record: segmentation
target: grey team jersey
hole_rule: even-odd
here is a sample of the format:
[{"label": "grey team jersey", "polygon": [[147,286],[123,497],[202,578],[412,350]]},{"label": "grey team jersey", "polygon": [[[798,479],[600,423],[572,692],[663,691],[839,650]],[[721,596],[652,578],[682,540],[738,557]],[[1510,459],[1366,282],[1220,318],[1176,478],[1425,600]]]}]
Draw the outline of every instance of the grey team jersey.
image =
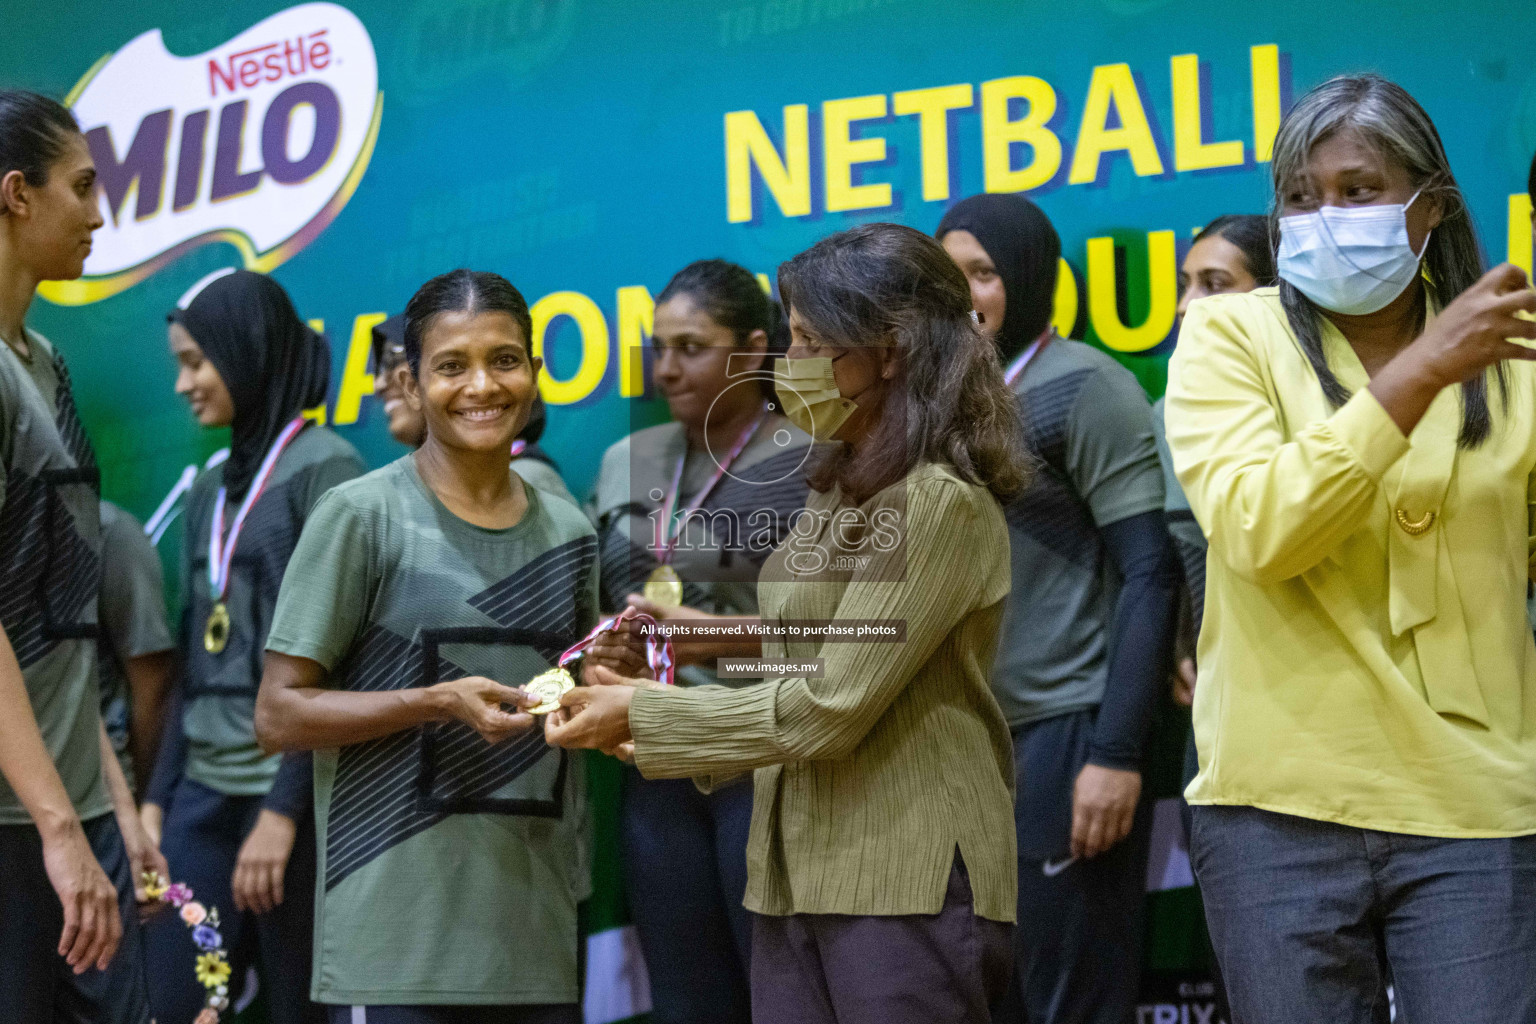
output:
[{"label": "grey team jersey", "polygon": [[1027,490],[1004,508],[1009,527],[1013,584],[993,678],[993,690],[1012,728],[1069,712],[1098,706],[1107,682],[1113,618],[1121,584],[1099,531],[1109,524],[1164,507],[1163,479],[1151,432],[1149,403],[1137,379],[1106,354],[1082,342],[1055,339],[1042,349],[1013,385],[1022,407],[1027,441],[1042,465]]},{"label": "grey team jersey", "polygon": [[[98,733],[99,703],[96,654],[98,593],[100,582],[99,476],[70,394],[67,372],[47,341],[29,331],[30,358],[24,359],[8,346],[0,343],[0,581],[0,619],[21,668],[33,713],[77,814],[84,820],[110,812],[111,806],[102,771]],[[9,785],[0,777],[0,824],[28,824],[32,820]]]},{"label": "grey team jersey", "polygon": [[[462,723],[428,724],[362,743],[315,752],[315,787],[319,854],[313,992],[320,1002],[351,1004],[469,1004],[568,1003],[578,1000],[576,903],[588,893],[583,758],[548,746],[539,727],[492,747]],[[309,519],[284,580],[268,642],[269,650],[314,660],[326,669],[328,688],[375,691],[416,687],[473,674],[521,686],[587,633],[597,618],[597,546],[592,529],[576,506],[528,486],[528,509],[519,524],[504,530],[479,529],[453,515],[424,484],[410,455],[326,494]]]}]

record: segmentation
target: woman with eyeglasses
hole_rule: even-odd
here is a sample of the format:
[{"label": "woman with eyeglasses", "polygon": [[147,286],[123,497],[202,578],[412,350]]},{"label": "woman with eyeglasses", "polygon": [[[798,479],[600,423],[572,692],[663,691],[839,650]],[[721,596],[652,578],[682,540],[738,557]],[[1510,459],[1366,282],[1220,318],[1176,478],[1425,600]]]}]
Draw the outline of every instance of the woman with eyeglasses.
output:
[{"label": "woman with eyeglasses", "polygon": [[1470,213],[1431,118],[1403,88],[1374,75],[1335,77],[1304,96],[1283,120],[1274,146],[1272,224],[1278,239],[1278,287],[1204,298],[1190,305],[1170,367],[1166,424],[1175,469],[1210,545],[1194,714],[1201,769],[1187,793],[1193,807],[1191,855],[1235,1019],[1262,1024],[1307,1020],[1365,1023],[1381,1012],[1384,962],[1392,977],[1399,1020],[1536,1022],[1536,652],[1524,612],[1536,541],[1530,510],[1536,482],[1536,353],[1522,341],[1536,337],[1536,294],[1513,265],[1484,272]]}]

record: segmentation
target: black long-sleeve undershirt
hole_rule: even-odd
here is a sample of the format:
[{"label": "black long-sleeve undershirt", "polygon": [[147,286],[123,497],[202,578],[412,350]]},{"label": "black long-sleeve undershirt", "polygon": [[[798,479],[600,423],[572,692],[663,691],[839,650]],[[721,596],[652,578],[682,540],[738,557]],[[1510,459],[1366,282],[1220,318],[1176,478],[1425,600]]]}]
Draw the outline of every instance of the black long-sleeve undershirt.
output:
[{"label": "black long-sleeve undershirt", "polygon": [[1148,511],[1099,528],[1107,551],[1123,580],[1112,625],[1110,662],[1104,696],[1100,705],[1089,755],[1091,764],[1125,770],[1140,770],[1154,712],[1166,682],[1173,649],[1180,570],[1162,511]]}]

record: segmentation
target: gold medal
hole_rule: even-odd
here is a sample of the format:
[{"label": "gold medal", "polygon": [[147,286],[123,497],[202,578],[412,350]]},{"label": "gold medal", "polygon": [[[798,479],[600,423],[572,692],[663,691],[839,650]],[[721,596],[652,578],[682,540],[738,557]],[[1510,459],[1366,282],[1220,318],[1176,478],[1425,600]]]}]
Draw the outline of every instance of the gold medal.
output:
[{"label": "gold medal", "polygon": [[531,715],[545,715],[560,707],[560,699],[562,695],[575,687],[575,681],[569,672],[563,667],[555,667],[537,675],[522,688],[529,694],[538,699],[539,703],[533,707],[524,709]]},{"label": "gold medal", "polygon": [[218,654],[223,651],[228,641],[231,622],[227,607],[221,600],[215,603],[206,624],[204,640],[205,649],[212,654]]},{"label": "gold medal", "polygon": [[661,564],[649,576],[643,588],[643,595],[647,600],[665,608],[679,608],[683,602],[683,588],[681,579],[673,568],[667,564]]}]

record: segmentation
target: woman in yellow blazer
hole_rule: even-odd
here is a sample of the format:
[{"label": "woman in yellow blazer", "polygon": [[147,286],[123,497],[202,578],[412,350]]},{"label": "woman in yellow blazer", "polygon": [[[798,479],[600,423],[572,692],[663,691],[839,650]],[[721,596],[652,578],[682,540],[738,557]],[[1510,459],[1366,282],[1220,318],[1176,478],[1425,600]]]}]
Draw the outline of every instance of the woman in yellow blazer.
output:
[{"label": "woman in yellow blazer", "polygon": [[1525,615],[1536,467],[1536,353],[1507,339],[1536,337],[1536,325],[1515,316],[1536,309],[1536,295],[1512,265],[1483,274],[1470,216],[1431,119],[1402,88],[1375,76],[1336,77],[1305,96],[1282,123],[1272,162],[1280,286],[1194,302],[1170,366],[1166,422],[1175,469],[1210,543],[1195,722],[1201,770],[1187,792],[1193,811],[1192,856],[1235,1018],[1247,1024],[1372,1021],[1387,962],[1401,1020],[1536,1022],[1536,652]]},{"label": "woman in yellow blazer", "polygon": [[1011,737],[988,682],[1009,584],[1007,528],[998,498],[1024,485],[1026,459],[1013,396],[1005,386],[995,349],[974,326],[967,279],[936,241],[908,227],[874,223],[833,235],[782,266],[778,283],[790,315],[792,347],[775,376],[787,418],[826,445],[813,459],[807,508],[758,576],[761,623],[779,628],[831,622],[847,628],[877,620],[902,632],[872,642],[857,636],[765,638],[760,654],[821,664],[744,688],[601,685],[569,691],[545,731],[553,744],[611,749],[632,741],[636,767],[649,779],[755,772],[745,905],[755,913],[751,965],[752,1012],[755,1024],[956,1024],[984,1020],[1008,981],[1017,886]]}]

